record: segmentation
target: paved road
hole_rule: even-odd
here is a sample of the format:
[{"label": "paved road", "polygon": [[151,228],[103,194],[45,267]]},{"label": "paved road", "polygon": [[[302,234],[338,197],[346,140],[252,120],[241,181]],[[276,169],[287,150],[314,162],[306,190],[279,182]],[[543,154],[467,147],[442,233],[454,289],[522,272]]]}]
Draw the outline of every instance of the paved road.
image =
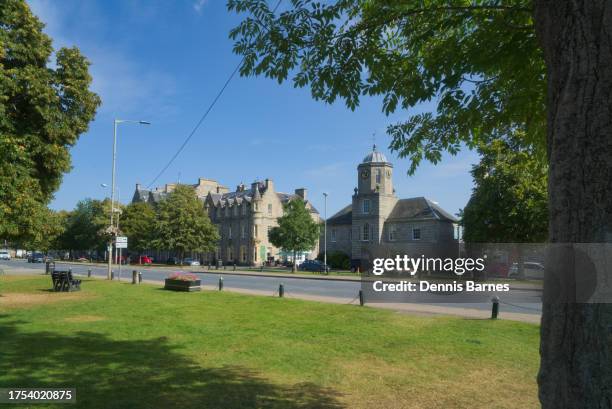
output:
[{"label": "paved road", "polygon": [[[285,278],[239,275],[228,273],[209,273],[193,271],[202,281],[203,285],[216,286],[221,275],[223,277],[225,289],[251,290],[273,294],[278,290],[279,284],[283,283],[287,295],[302,296],[329,297],[347,300],[352,300],[357,296],[361,287],[361,283],[353,281],[339,280],[327,280],[303,278]],[[491,305],[490,301],[492,294],[486,293],[478,296],[462,294],[446,295],[448,296],[424,293],[405,295],[403,300],[393,301],[424,304],[449,308],[465,308],[483,310],[490,310]],[[502,304],[501,310],[507,312],[541,315],[541,292],[533,289],[528,290],[512,290],[508,293],[498,294]],[[71,268],[74,274],[87,275],[88,269],[92,270],[92,275],[99,277],[106,277],[106,266],[55,263],[57,268]],[[139,267],[144,280],[157,281],[162,281],[169,275],[172,270],[167,268],[151,267]],[[24,268],[44,271],[45,265],[28,263],[24,260],[14,260],[8,261],[0,261],[0,268],[11,269],[19,269]],[[123,266],[121,274],[121,280],[131,280],[131,271],[134,269],[129,266]],[[120,275],[117,266],[115,266],[116,276]]]}]

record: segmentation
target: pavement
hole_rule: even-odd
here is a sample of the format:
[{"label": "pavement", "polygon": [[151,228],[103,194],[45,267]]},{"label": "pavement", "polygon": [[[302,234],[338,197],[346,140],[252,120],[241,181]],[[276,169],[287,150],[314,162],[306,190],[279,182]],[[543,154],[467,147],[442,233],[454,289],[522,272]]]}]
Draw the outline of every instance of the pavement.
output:
[{"label": "pavement", "polygon": [[[215,270],[211,272],[189,267],[187,271],[195,274],[200,278],[204,290],[217,290],[219,279],[222,278],[224,283],[223,289],[227,291],[260,296],[278,296],[279,284],[283,284],[285,291],[285,297],[326,303],[359,305],[359,291],[361,287],[361,280],[353,277],[337,276],[316,276],[293,273],[285,274],[245,271]],[[479,298],[466,298],[456,297],[451,300],[458,302],[445,302],[451,298],[425,294],[399,302],[376,302],[365,300],[367,307],[386,309],[402,313],[457,316],[469,319],[489,319],[491,314],[490,294],[484,294]],[[512,291],[500,298],[500,319],[536,323],[540,323],[541,311],[541,291],[534,285],[518,283]],[[123,281],[131,281],[132,270],[136,269],[142,273],[143,282],[159,286],[170,273],[179,270],[178,266],[164,267],[122,266],[121,277],[119,275],[118,266],[114,265],[115,279]],[[45,264],[30,264],[24,260],[14,259],[10,261],[0,261],[0,268],[7,274],[44,274]],[[99,264],[77,263],[64,263],[56,262],[56,268],[71,268],[75,275],[87,276],[90,269],[92,278],[106,278],[107,266]]]}]

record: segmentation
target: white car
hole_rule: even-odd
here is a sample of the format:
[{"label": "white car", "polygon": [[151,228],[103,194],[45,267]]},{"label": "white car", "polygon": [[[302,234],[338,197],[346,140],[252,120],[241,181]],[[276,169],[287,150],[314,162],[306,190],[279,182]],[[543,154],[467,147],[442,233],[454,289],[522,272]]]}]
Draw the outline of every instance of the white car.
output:
[{"label": "white car", "polygon": [[194,266],[200,266],[200,262],[191,258],[185,258],[183,262],[185,265]]},{"label": "white car", "polygon": [[[524,262],[523,267],[524,277],[527,279],[538,279],[540,280],[544,278],[544,265],[540,263],[536,262]],[[508,274],[508,278],[518,278],[519,274],[518,263],[513,263],[510,268]]]},{"label": "white car", "polygon": [[6,250],[0,250],[0,260],[11,260],[11,258],[10,253]]}]

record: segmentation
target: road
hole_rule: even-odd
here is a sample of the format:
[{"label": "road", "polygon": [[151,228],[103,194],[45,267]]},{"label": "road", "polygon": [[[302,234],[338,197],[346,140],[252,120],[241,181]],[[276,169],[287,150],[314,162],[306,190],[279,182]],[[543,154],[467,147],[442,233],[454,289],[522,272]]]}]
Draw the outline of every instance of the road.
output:
[{"label": "road", "polygon": [[[332,298],[347,302],[355,299],[362,287],[361,283],[357,281],[311,278],[295,278],[241,275],[228,272],[215,272],[187,271],[197,275],[201,279],[203,286],[217,286],[219,277],[223,277],[224,289],[248,290],[271,295],[277,291],[280,283],[284,285],[286,295],[301,298],[313,297]],[[416,295],[404,295],[402,300],[389,300],[395,303],[413,303],[441,307],[448,309],[473,309],[491,311],[491,292],[476,296],[472,294],[454,294],[446,296],[436,294],[420,293]],[[498,293],[501,303],[501,311],[524,314],[541,315],[541,291],[532,289],[513,289],[509,292],[502,294]],[[56,269],[71,269],[75,275],[87,275],[89,268],[93,277],[106,277],[107,271],[106,266],[99,265],[77,264],[64,264],[57,262]],[[177,270],[160,267],[146,267],[138,266],[138,270],[142,272],[143,280],[161,282],[172,272]],[[10,261],[0,261],[0,268],[17,271],[27,269],[34,269],[43,272],[45,268],[45,264],[28,263],[24,260],[14,259]],[[133,268],[129,266],[122,266],[121,280],[130,281]],[[114,266],[114,270],[118,279],[118,266]],[[380,299],[375,301],[380,304]]]}]

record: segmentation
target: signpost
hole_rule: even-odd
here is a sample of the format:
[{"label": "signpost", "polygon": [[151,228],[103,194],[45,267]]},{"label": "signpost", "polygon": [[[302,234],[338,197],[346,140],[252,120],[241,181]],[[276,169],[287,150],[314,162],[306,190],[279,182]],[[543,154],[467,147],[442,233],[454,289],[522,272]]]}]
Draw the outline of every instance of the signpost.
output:
[{"label": "signpost", "polygon": [[118,270],[119,276],[119,282],[121,279],[121,265],[122,261],[121,256],[121,249],[129,247],[128,246],[128,238],[124,236],[117,236],[115,242],[115,248],[118,249],[119,253],[119,268],[118,266],[119,272]]}]

